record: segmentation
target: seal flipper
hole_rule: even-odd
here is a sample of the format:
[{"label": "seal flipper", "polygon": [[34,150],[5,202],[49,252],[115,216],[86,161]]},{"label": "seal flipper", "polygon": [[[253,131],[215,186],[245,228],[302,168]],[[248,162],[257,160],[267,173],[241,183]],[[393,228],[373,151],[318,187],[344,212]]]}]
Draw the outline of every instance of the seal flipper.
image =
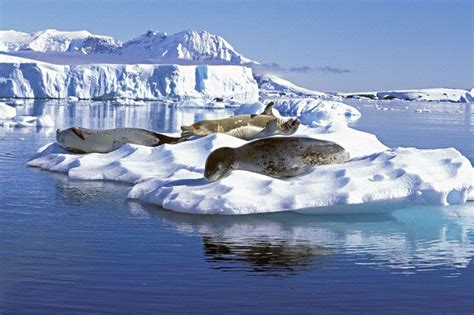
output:
[{"label": "seal flipper", "polygon": [[275,134],[277,130],[277,126],[278,120],[276,119],[272,120],[267,122],[265,127],[262,131],[262,133],[265,132],[270,135]]},{"label": "seal flipper", "polygon": [[194,135],[193,128],[192,126],[181,126],[181,137],[185,137],[189,138],[190,136]]},{"label": "seal flipper", "polygon": [[272,101],[268,103],[265,108],[261,114],[262,115],[267,115],[274,116],[273,111],[274,102]]},{"label": "seal flipper", "polygon": [[71,131],[78,137],[83,140],[85,140],[84,134],[82,132],[79,128],[74,127],[70,129],[72,130]]},{"label": "seal flipper", "polygon": [[165,144],[175,144],[183,141],[188,140],[188,138],[183,136],[179,137],[172,137],[162,134],[155,132],[153,132],[153,135],[158,139],[158,143],[154,146],[159,146]]},{"label": "seal flipper", "polygon": [[276,119],[274,119],[267,122],[265,128],[253,136],[246,139],[247,140],[253,140],[255,139],[267,137],[275,135],[277,133],[278,125],[278,120]]}]

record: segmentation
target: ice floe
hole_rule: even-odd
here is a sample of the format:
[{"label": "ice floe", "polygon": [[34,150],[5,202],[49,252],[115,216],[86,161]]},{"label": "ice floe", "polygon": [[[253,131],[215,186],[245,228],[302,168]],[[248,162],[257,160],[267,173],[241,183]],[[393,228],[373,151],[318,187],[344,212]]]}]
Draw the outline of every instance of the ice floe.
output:
[{"label": "ice floe", "polygon": [[10,120],[2,121],[0,122],[0,126],[7,127],[34,127],[45,128],[54,127],[54,122],[51,116],[47,115],[41,116],[17,116]]},{"label": "ice floe", "polygon": [[271,101],[274,103],[274,108],[279,112],[274,112],[274,114],[279,115],[298,117],[303,124],[311,126],[326,126],[339,123],[346,124],[350,122],[353,122],[360,118],[361,114],[357,109],[353,107],[340,102],[328,100],[323,100],[311,98],[279,98],[277,99],[268,99],[260,103],[247,104],[240,107],[235,111],[235,115],[259,113],[262,112],[266,104]]},{"label": "ice floe", "polygon": [[10,119],[15,117],[17,113],[16,110],[16,108],[8,105],[4,103],[0,102],[0,120]]},{"label": "ice floe", "polygon": [[155,148],[128,144],[113,152],[106,154],[77,155],[67,153],[55,143],[44,146],[27,164],[47,170],[66,173],[72,178],[86,180],[109,180],[126,182],[134,185],[128,197],[160,205],[174,211],[199,214],[225,214],[234,215],[285,211],[289,210],[305,213],[353,213],[382,211],[411,204],[432,204],[439,205],[460,204],[474,198],[474,192],[472,188],[474,175],[470,161],[454,149],[422,150],[411,148],[387,148],[373,135],[350,128],[346,125],[337,123],[312,128],[302,125],[296,135],[313,137],[336,142],[345,148],[351,155],[352,159],[344,164],[313,167],[311,172],[302,176],[282,180],[244,171],[234,171],[229,177],[217,182],[209,183],[202,176],[207,155],[215,149],[225,146],[234,147],[244,145],[245,141],[223,134],[217,134],[174,145],[165,145]]},{"label": "ice floe", "polygon": [[394,99],[416,101],[424,101],[457,102],[465,103],[472,101],[472,89],[471,92],[461,89],[437,88],[432,88],[430,89],[402,90],[390,91],[368,92],[346,93],[338,93],[337,95],[347,98],[364,98],[384,100],[390,100]]}]

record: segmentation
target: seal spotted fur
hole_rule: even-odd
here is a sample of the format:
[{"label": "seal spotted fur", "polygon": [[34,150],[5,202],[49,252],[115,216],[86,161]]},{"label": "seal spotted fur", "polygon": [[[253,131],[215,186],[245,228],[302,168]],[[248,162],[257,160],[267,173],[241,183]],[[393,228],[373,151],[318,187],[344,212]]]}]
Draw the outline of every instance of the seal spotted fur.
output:
[{"label": "seal spotted fur", "polygon": [[333,142],[310,138],[296,137],[273,137],[254,141],[237,148],[223,147],[215,150],[208,156],[205,166],[204,177],[209,181],[215,181],[223,178],[229,175],[232,170],[244,170],[262,174],[276,178],[297,176],[307,172],[315,165],[332,164],[342,163],[349,158],[349,154],[344,148]]}]

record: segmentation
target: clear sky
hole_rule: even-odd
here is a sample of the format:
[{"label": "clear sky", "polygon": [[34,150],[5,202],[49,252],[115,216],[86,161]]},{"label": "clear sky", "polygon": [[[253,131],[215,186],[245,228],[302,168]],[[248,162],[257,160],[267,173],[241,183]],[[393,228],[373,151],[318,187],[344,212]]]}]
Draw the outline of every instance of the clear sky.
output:
[{"label": "clear sky", "polygon": [[[286,0],[268,1],[264,0],[244,1],[161,1],[139,0],[104,1],[66,0],[0,0],[0,28],[31,32],[47,28],[66,30],[86,29],[93,33],[108,35],[125,40],[143,33],[150,29],[172,33],[187,29],[206,30],[224,37],[243,55],[263,63],[276,63],[282,66],[281,75],[305,87],[328,91],[349,91],[441,87],[470,88],[474,86],[474,46],[473,31],[474,1],[470,0],[370,0],[296,1]],[[292,69],[307,66],[310,70]]]}]

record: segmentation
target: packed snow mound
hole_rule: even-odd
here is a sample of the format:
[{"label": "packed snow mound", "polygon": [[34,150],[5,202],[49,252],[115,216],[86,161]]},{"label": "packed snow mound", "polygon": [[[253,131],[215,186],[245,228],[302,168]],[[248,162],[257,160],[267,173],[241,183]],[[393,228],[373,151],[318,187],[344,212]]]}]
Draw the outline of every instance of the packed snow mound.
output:
[{"label": "packed snow mound", "polygon": [[8,31],[0,31],[0,51],[10,52],[21,51],[31,51],[45,53],[52,52],[89,54],[104,53],[110,53],[115,51],[121,46],[121,42],[109,36],[95,35],[87,31],[74,31],[70,32],[64,31],[60,31],[53,29],[48,29],[29,34],[10,30]]},{"label": "packed snow mound", "polygon": [[392,91],[372,92],[350,93],[338,93],[337,95],[347,98],[368,98],[378,100],[390,100],[394,99],[414,101],[430,101],[453,102],[468,102],[468,95],[469,91],[461,89],[433,88],[431,89],[407,90]]},{"label": "packed snow mound", "polygon": [[360,118],[361,114],[356,108],[337,101],[322,100],[310,98],[281,98],[277,99],[269,99],[265,100],[261,103],[249,104],[243,105],[235,111],[235,115],[258,113],[262,112],[266,104],[271,101],[274,102],[274,108],[279,112],[277,113],[273,112],[278,116],[279,113],[285,116],[291,116],[298,117],[303,124],[311,126],[326,126],[338,123],[346,124],[355,121]]},{"label": "packed snow mound", "polygon": [[16,116],[17,112],[16,113],[16,108],[8,105],[2,102],[0,102],[0,120],[4,120],[13,118]]},{"label": "packed snow mound", "polygon": [[277,76],[271,75],[260,75],[256,74],[255,77],[260,90],[261,97],[273,97],[277,96],[298,97],[303,97],[307,96],[312,97],[324,97],[328,96],[325,93],[311,90],[300,87],[288,81]]},{"label": "packed snow mound", "polygon": [[144,58],[156,60],[162,62],[181,60],[192,62],[203,62],[211,64],[242,64],[254,62],[244,57],[240,54],[223,38],[205,31],[198,31],[189,30],[170,35],[162,32],[149,31],[145,34],[124,43],[119,53],[125,56],[135,58]]},{"label": "packed snow mound", "polygon": [[[87,180],[114,180],[136,184],[129,193],[129,197],[160,205],[174,211],[199,214],[247,214],[286,211],[290,210],[305,213],[347,213],[381,211],[388,205],[401,206],[411,203],[444,205],[465,203],[473,183],[473,169],[469,161],[454,149],[422,150],[411,148],[397,148],[374,153],[369,149],[382,145],[373,143],[374,139],[363,137],[364,132],[354,136],[352,128],[338,128],[339,140],[330,133],[321,138],[332,138],[341,145],[347,148],[354,158],[345,164],[317,166],[308,174],[283,180],[245,171],[233,171],[231,175],[217,182],[208,182],[203,178],[204,164],[209,153],[222,146],[237,147],[247,142],[224,134],[217,134],[175,145],[165,145],[157,147],[147,147],[127,144],[112,153],[80,155],[68,154],[55,143],[42,147],[27,165],[54,171],[67,173],[71,178]],[[369,148],[363,152],[371,154],[362,156],[353,153],[350,148],[359,146]],[[317,136],[316,130],[309,130],[308,135]],[[352,141],[352,145],[344,144]]]},{"label": "packed snow mound", "polygon": [[141,64],[131,65],[77,65],[67,66],[42,63],[5,62],[0,64],[0,97],[11,98],[61,98],[76,97],[80,99],[110,99],[123,98],[153,100],[170,99],[209,98],[222,97],[244,102],[255,102],[258,98],[258,87],[253,77],[251,68],[229,65],[225,66],[191,65],[186,66],[176,65],[145,65]]}]

